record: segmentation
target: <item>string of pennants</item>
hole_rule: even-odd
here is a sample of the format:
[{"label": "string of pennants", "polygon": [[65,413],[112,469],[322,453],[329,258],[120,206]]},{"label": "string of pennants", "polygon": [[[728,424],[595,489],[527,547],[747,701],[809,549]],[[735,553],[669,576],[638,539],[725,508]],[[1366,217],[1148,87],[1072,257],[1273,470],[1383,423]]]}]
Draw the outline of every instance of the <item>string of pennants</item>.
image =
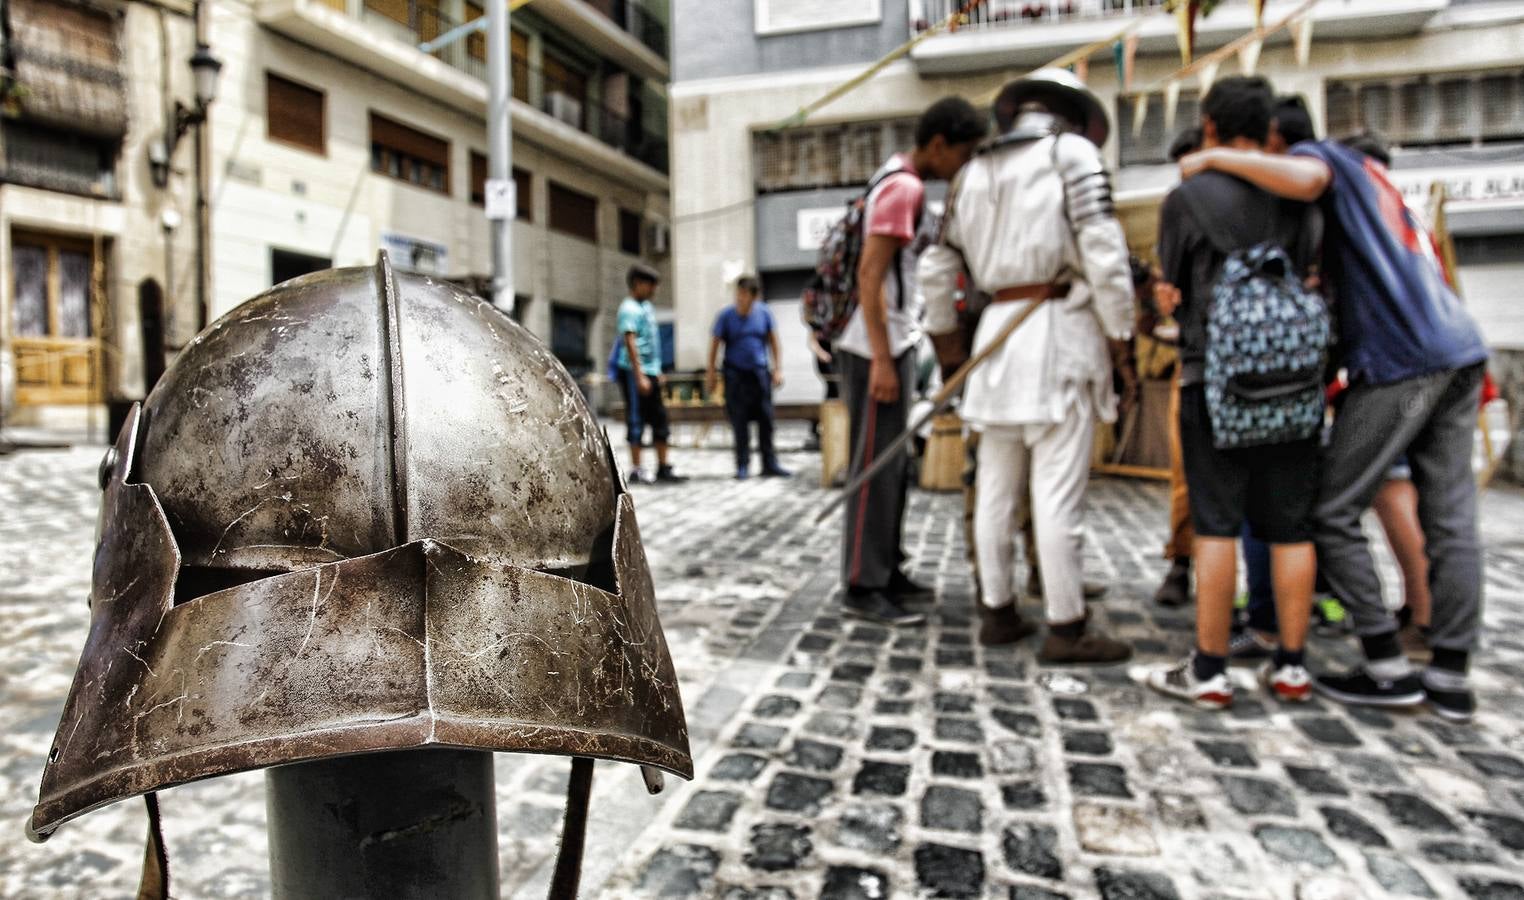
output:
[{"label": "string of pennants", "polygon": [[[1264,22],[1265,0],[1250,0],[1255,26],[1242,36],[1203,56],[1195,56],[1197,19],[1209,15],[1221,0],[1170,0],[1149,13],[1133,16],[1116,33],[1064,54],[1038,68],[1068,68],[1082,81],[1088,80],[1090,59],[1109,50],[1122,94],[1133,94],[1134,112],[1132,126],[1135,134],[1141,133],[1146,120],[1149,95],[1163,93],[1165,130],[1172,130],[1183,81],[1195,75],[1204,92],[1216,78],[1221,62],[1236,54],[1243,74],[1254,74],[1265,40],[1283,30],[1291,32],[1297,64],[1305,68],[1310,56],[1312,29],[1311,9],[1319,0],[1303,0],[1289,13],[1268,27]],[[933,35],[956,31],[987,0],[967,0],[958,9],[875,62],[858,75],[805,106],[773,127],[777,131],[802,125],[815,112],[852,91]],[[1174,16],[1182,67],[1136,92],[1133,83],[1140,28],[1153,14],[1163,12]],[[986,106],[993,102],[998,89],[976,101]]]}]

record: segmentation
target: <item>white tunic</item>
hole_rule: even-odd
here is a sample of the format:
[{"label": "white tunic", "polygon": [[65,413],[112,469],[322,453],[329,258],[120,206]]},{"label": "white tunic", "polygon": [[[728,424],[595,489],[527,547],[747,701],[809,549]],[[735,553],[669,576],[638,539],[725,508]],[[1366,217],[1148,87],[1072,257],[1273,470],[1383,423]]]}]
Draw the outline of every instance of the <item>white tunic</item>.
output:
[{"label": "white tunic", "polygon": [[[965,263],[973,284],[991,294],[1002,288],[1063,280],[1071,284],[1067,298],[1047,301],[1012,336],[1000,350],[971,374],[965,386],[960,415],[975,428],[1050,424],[1065,420],[1079,391],[1090,392],[1102,421],[1116,420],[1107,338],[1129,339],[1135,315],[1126,237],[1114,214],[1087,209],[1079,224],[1072,226],[1066,208],[1066,184],[1102,171],[1098,148],[1081,136],[1065,134],[1011,145],[977,156],[963,170],[945,222],[943,242],[926,250],[919,259],[918,278],[927,306],[926,331],[936,335],[956,329],[954,289]],[[1031,302],[992,303],[982,315],[973,341],[976,354]]]}]

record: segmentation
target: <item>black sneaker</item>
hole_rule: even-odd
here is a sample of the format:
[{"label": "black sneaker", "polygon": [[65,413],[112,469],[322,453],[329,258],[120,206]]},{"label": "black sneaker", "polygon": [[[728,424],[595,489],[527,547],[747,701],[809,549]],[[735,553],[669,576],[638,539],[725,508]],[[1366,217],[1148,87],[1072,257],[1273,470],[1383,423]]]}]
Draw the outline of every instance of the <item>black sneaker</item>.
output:
[{"label": "black sneaker", "polygon": [[1314,687],[1320,693],[1344,704],[1392,707],[1417,706],[1425,701],[1425,691],[1417,673],[1410,673],[1394,681],[1379,680],[1370,675],[1364,667],[1340,674],[1328,674],[1317,676],[1314,680]]},{"label": "black sneaker", "polygon": [[1231,635],[1229,643],[1229,658],[1236,661],[1255,661],[1267,659],[1273,656],[1277,645],[1274,641],[1267,642],[1254,628],[1246,628]]},{"label": "black sneaker", "polygon": [[843,601],[844,610],[846,615],[885,625],[900,626],[916,625],[925,622],[925,615],[907,611],[882,591],[871,591],[863,593],[848,592]]},{"label": "black sneaker", "polygon": [[653,481],[660,483],[679,483],[686,482],[688,479],[684,476],[677,475],[670,466],[660,466],[657,471]]},{"label": "black sneaker", "polygon": [[1475,714],[1476,704],[1475,696],[1469,688],[1451,689],[1436,688],[1429,683],[1428,679],[1419,677],[1427,706],[1444,720],[1458,724],[1469,723]]},{"label": "black sneaker", "polygon": [[891,578],[886,593],[896,601],[920,601],[935,599],[935,592],[934,588],[922,585],[914,581],[900,571],[895,571]]}]

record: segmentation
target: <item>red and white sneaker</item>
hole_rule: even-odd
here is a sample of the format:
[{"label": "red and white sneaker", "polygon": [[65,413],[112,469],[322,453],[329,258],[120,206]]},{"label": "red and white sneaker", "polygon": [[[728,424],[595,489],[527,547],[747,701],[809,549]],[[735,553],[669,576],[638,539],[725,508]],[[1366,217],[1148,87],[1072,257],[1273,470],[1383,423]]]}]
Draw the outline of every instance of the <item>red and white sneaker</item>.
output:
[{"label": "red and white sneaker", "polygon": [[1188,657],[1173,666],[1161,666],[1148,671],[1146,681],[1149,686],[1160,693],[1183,700],[1203,709],[1220,710],[1231,707],[1233,700],[1233,686],[1225,672],[1206,680],[1198,680],[1194,674],[1192,658]]},{"label": "red and white sneaker", "polygon": [[1282,702],[1305,702],[1310,699],[1312,692],[1312,682],[1309,672],[1301,665],[1284,665],[1277,668],[1272,661],[1268,661],[1260,668],[1259,679],[1264,688]]}]

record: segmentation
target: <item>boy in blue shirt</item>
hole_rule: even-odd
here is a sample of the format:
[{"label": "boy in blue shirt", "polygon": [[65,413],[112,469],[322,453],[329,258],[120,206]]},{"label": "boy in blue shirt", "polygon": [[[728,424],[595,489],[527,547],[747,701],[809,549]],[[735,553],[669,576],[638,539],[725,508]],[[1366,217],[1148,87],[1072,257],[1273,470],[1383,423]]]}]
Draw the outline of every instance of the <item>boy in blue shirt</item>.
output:
[{"label": "boy in blue shirt", "polygon": [[[659,283],[659,275],[653,268],[637,263],[629,269],[626,280],[630,293],[620,304],[617,315],[617,351],[615,361],[619,381],[624,393],[629,446],[632,467],[630,477],[631,482],[678,482],[687,480],[674,473],[668,461],[669,422],[662,395],[662,368],[659,331],[651,299]],[[641,470],[642,444],[647,425],[651,431],[658,458],[658,466],[654,477],[646,475]]]},{"label": "boy in blue shirt", "polygon": [[[724,375],[726,411],[733,428],[737,476],[741,481],[749,477],[750,447],[750,422],[757,422],[759,447],[763,462],[762,477],[787,477],[790,473],[779,465],[773,443],[773,418],[772,389],[782,385],[781,358],[774,320],[767,306],[757,302],[760,290],[757,278],[746,276],[736,281],[735,304],[724,309],[715,320],[706,380],[708,389],[712,394],[718,381],[716,362],[722,344],[724,348]],[[772,354],[771,367],[768,358],[769,347]]]},{"label": "boy in blue shirt", "polygon": [[[1473,435],[1487,351],[1478,329],[1445,282],[1428,237],[1378,160],[1336,142],[1308,142],[1292,147],[1289,157],[1216,149],[1185,158],[1180,165],[1186,178],[1209,169],[1236,175],[1283,197],[1322,204],[1326,219],[1325,271],[1335,296],[1341,356],[1349,377],[1325,455],[1315,517],[1319,569],[1350,611],[1367,661],[1361,669],[1315,679],[1317,690],[1341,702],[1381,706],[1427,705],[1448,721],[1469,721],[1476,703],[1466,677],[1470,654],[1476,647],[1481,618],[1482,567],[1477,528],[1477,497],[1471,466]],[[1413,671],[1398,642],[1398,622],[1382,601],[1380,582],[1360,523],[1395,461],[1407,454],[1430,562],[1432,661],[1421,675]]]}]

